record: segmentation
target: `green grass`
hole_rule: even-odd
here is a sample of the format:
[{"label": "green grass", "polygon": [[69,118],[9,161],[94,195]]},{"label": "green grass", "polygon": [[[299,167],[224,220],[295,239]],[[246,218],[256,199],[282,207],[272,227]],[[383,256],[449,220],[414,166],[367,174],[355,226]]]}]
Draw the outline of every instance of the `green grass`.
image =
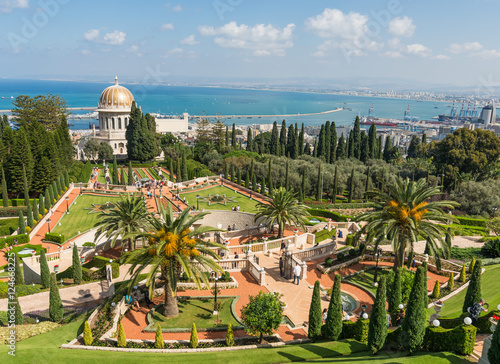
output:
[{"label": "green grass", "polygon": [[219,316],[218,319],[222,322],[219,324],[214,321],[217,320],[217,316],[212,315],[214,304],[213,298],[201,299],[194,299],[182,300],[178,303],[180,315],[176,317],[167,319],[156,311],[153,317],[156,322],[159,322],[162,328],[184,328],[189,329],[194,321],[198,329],[226,326],[230,323],[234,326],[240,326],[231,313],[231,303],[236,298],[232,297],[233,298],[218,298],[218,304],[220,304]]},{"label": "green grass", "polygon": [[16,359],[6,355],[10,348],[4,345],[0,346],[0,353],[5,363],[15,362],[20,363],[89,363],[100,362],[125,364],[142,362],[153,363],[163,363],[167,360],[172,363],[189,362],[224,364],[239,363],[254,363],[259,364],[293,362],[311,360],[330,362],[338,361],[364,363],[440,363],[464,364],[469,362],[456,355],[448,353],[424,353],[415,355],[411,357],[405,357],[400,353],[380,353],[373,357],[369,352],[366,345],[352,340],[345,340],[334,342],[321,342],[312,344],[294,345],[282,347],[236,351],[231,351],[192,353],[177,353],[164,354],[137,352],[132,353],[101,351],[61,350],[60,345],[69,342],[83,331],[83,320],[79,320],[43,334],[18,342],[16,346]]},{"label": "green grass", "polygon": [[99,169],[98,182],[104,184],[106,184],[106,181],[104,173],[104,169]]},{"label": "green grass", "polygon": [[[24,245],[18,246],[14,246],[9,252],[17,253],[22,250],[26,248],[27,249],[31,249],[36,251],[35,255],[37,255],[37,256],[41,254],[41,250],[44,249],[45,251],[47,250],[41,246],[43,245],[39,244],[34,245],[30,244],[26,244]],[[18,256],[21,258],[30,257],[33,255],[29,254],[22,254]],[[5,255],[9,254],[5,251]]]},{"label": "green grass", "polygon": [[[481,279],[482,292],[482,296],[485,300],[485,301],[491,305],[490,309],[495,309],[500,300],[499,278],[500,276],[500,265],[485,266],[486,270]],[[462,313],[462,308],[467,289],[466,289],[448,300],[444,301],[444,306],[441,312],[442,318],[458,318]],[[436,312],[431,307],[428,311],[428,316]]]},{"label": "green grass", "polygon": [[153,178],[157,180],[160,180],[160,178],[157,173],[152,169],[154,168],[148,168],[148,171],[149,173],[152,177]]},{"label": "green grass", "polygon": [[[123,184],[128,184],[128,181],[127,170],[122,168],[119,171],[120,179],[123,175],[124,179],[125,180],[120,182]],[[122,171],[123,169],[124,173],[122,175]]]},{"label": "green grass", "polygon": [[135,173],[139,175],[141,180],[143,178],[148,178],[142,169],[138,168],[139,169],[134,169]]},{"label": "green grass", "polygon": [[240,205],[240,212],[249,212],[254,213],[258,211],[256,207],[257,202],[224,186],[215,186],[204,190],[186,193],[181,193],[181,198],[186,196],[186,200],[189,202],[189,206],[196,206],[196,195],[203,197],[208,197],[208,195],[224,195],[233,198],[234,202],[228,202],[224,205],[217,203],[213,203],[209,205],[200,198],[199,203],[199,208],[207,210],[231,210],[232,207]]},{"label": "green grass", "polygon": [[118,197],[106,196],[80,195],[76,201],[76,206],[74,203],[70,208],[70,213],[64,215],[60,221],[61,226],[58,225],[50,231],[54,233],[63,234],[68,240],[78,234],[78,231],[83,232],[88,230],[93,227],[97,223],[99,214],[95,212],[89,213],[92,210],[84,210],[87,208],[92,208],[92,203],[97,204],[103,204],[107,202],[111,202]]},{"label": "green grass", "polygon": [[[375,269],[372,269],[345,279],[344,282],[352,282],[362,287],[370,292],[374,295],[376,294],[377,287],[373,286],[374,277]],[[378,279],[382,276],[388,275],[390,271],[389,269],[379,269],[377,275]]]}]

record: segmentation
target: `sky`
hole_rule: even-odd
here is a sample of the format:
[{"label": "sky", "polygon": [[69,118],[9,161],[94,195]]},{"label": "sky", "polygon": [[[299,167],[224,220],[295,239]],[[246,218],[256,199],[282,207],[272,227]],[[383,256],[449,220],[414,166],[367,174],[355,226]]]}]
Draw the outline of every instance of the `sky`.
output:
[{"label": "sky", "polygon": [[334,80],[361,80],[379,83],[401,83],[488,88],[500,86],[500,44],[496,36],[500,9],[499,0],[418,0],[384,0],[329,1],[317,0],[186,0],[177,2],[116,0],[0,0],[0,77],[108,81],[116,75],[129,82],[154,83],[205,82],[269,82],[291,84],[295,81],[336,85]]}]

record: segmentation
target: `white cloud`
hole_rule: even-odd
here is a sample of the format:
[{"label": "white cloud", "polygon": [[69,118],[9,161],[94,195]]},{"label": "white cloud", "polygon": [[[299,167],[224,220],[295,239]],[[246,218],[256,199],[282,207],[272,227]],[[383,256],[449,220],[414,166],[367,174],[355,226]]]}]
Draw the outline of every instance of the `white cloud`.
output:
[{"label": "white cloud", "polygon": [[476,53],[472,53],[471,56],[478,57],[485,59],[489,59],[500,58],[500,51],[496,50],[492,49],[494,50],[483,50]]},{"label": "white cloud", "polygon": [[127,52],[132,53],[139,57],[142,57],[142,53],[141,53],[138,45],[132,45],[128,50],[127,48]]},{"label": "white cloud", "polygon": [[191,50],[187,51],[182,48],[178,47],[173,49],[172,49],[162,56],[164,58],[174,57],[179,58],[197,58],[198,54],[195,52]]},{"label": "white cloud", "polygon": [[166,24],[162,24],[160,28],[163,31],[173,30],[174,29],[174,25],[171,23],[164,23]]},{"label": "white cloud", "polygon": [[90,55],[91,53],[89,50],[85,49],[81,51],[81,54],[85,56]]},{"label": "white cloud", "polygon": [[393,48],[400,48],[401,46],[401,42],[399,38],[395,37],[396,38],[393,38],[388,41],[387,42],[388,47]]},{"label": "white cloud", "polygon": [[175,12],[179,12],[182,11],[182,6],[179,4],[178,4],[174,6],[172,8],[170,3],[168,3],[164,6],[171,9],[171,10]]},{"label": "white cloud", "polygon": [[445,55],[437,55],[435,58],[438,60],[449,60],[450,58],[449,56]]},{"label": "white cloud", "polygon": [[199,44],[199,42],[195,40],[195,36],[193,35],[191,35],[187,37],[181,40],[180,39],[180,44],[189,45],[194,45]]},{"label": "white cloud", "polygon": [[295,27],[292,23],[281,29],[271,25],[259,24],[252,27],[244,24],[238,25],[233,21],[218,28],[210,26],[200,26],[199,31],[202,36],[210,36],[214,37],[214,44],[224,48],[228,48],[253,50],[254,55],[259,56],[276,55],[281,56],[285,56],[285,49],[293,47],[292,34]]},{"label": "white cloud", "polygon": [[446,50],[451,53],[457,54],[464,53],[475,52],[479,51],[484,47],[478,42],[467,42],[461,44],[455,43],[450,45]]},{"label": "white cloud", "polygon": [[391,20],[389,24],[388,31],[391,34],[397,37],[411,37],[414,33],[416,27],[413,23],[413,19],[406,16],[401,17],[397,17]]},{"label": "white cloud", "polygon": [[101,37],[99,29],[91,29],[84,34],[84,38],[89,41],[93,42],[98,43],[113,45],[121,45],[125,41],[126,33],[116,30],[112,32],[108,33]]},{"label": "white cloud", "polygon": [[340,9],[332,9],[326,8],[323,12],[315,17],[308,18],[305,23],[307,28],[323,38],[335,38],[354,41],[365,34],[367,27],[368,17],[364,15],[355,12],[351,12],[344,14]]},{"label": "white cloud", "polygon": [[430,56],[431,52],[431,50],[427,47],[423,45],[418,43],[414,43],[406,46],[406,53],[410,55],[413,55],[422,57],[426,57]]},{"label": "white cloud", "polygon": [[0,13],[9,13],[16,8],[28,8],[29,6],[29,0],[0,0]]},{"label": "white cloud", "polygon": [[386,52],[382,54],[386,57],[393,58],[402,58],[403,56],[403,54],[401,52],[397,51],[386,51]]}]

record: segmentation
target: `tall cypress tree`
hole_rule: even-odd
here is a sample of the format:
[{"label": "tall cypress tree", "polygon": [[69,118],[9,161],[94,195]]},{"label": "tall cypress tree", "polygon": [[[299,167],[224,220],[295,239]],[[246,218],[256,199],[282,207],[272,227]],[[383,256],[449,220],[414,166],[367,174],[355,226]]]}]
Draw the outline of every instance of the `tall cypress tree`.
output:
[{"label": "tall cypress tree", "polygon": [[73,247],[72,261],[73,275],[73,279],[75,284],[80,284],[82,280],[82,269],[77,246],[76,247],[76,243]]},{"label": "tall cypress tree", "polygon": [[45,213],[45,202],[44,195],[40,193],[38,203],[38,208],[39,214],[43,216]]},{"label": "tall cypress tree", "polygon": [[285,189],[288,190],[289,190],[289,163],[287,158],[286,164],[285,179]]},{"label": "tall cypress tree", "polygon": [[287,150],[287,156],[288,156],[293,159],[296,159],[297,155],[297,151],[296,149],[297,145],[296,134],[293,124],[292,125],[291,123],[288,131]]},{"label": "tall cypress tree", "polygon": [[240,185],[241,185],[241,169],[238,169],[237,176],[237,184]]},{"label": "tall cypress tree", "polygon": [[27,206],[29,205],[29,194],[28,183],[27,179],[25,166],[23,165],[22,171],[23,175],[23,179],[24,195],[24,201],[25,199],[24,205]]},{"label": "tall cypress tree", "polygon": [[310,306],[309,314],[308,329],[308,336],[311,340],[315,341],[321,337],[322,313],[321,308],[320,285],[320,281],[316,281],[314,286],[312,298]]},{"label": "tall cypress tree", "polygon": [[17,296],[14,290],[14,298],[13,302],[9,302],[9,306],[14,305],[14,324],[17,325],[21,325],[24,323],[24,319],[23,314]]},{"label": "tall cypress tree", "polygon": [[228,166],[226,162],[224,162],[224,179],[226,179],[227,181],[228,177]]},{"label": "tall cypress tree", "polygon": [[16,252],[15,256],[14,260],[15,260],[14,264],[15,278],[15,285],[17,286],[22,285],[26,284],[25,283],[23,272],[20,265],[20,260],[18,255]]},{"label": "tall cypress tree", "polygon": [[385,142],[385,144],[383,152],[383,159],[388,163],[390,162],[392,153],[392,145],[390,136],[387,136]]},{"label": "tall cypress tree", "polygon": [[36,199],[33,199],[32,207],[33,215],[33,219],[37,221],[39,220],[39,213],[38,204]]},{"label": "tall cypress tree", "polygon": [[235,124],[234,122],[232,126],[231,139],[231,145],[233,149],[236,149],[237,144],[236,139],[236,129]]},{"label": "tall cypress tree", "polygon": [[228,126],[226,126],[225,137],[225,145],[226,147],[229,146],[229,131]]},{"label": "tall cypress tree", "polygon": [[336,158],[338,160],[347,158],[346,157],[346,152],[344,138],[343,134],[342,133],[338,141],[337,147]]},{"label": "tall cypress tree", "polygon": [[[423,305],[425,309],[427,308],[428,304],[428,293],[427,284],[428,280],[427,277],[427,263],[428,262],[424,261],[421,266],[423,270],[424,278],[422,283],[423,301]],[[412,260],[410,256],[408,260],[409,261],[411,261]]]},{"label": "tall cypress tree", "polygon": [[374,123],[373,122],[369,129],[368,134],[368,158],[371,159],[375,159],[377,155],[377,136],[376,127]]},{"label": "tall cypress tree", "polygon": [[33,215],[32,208],[30,203],[28,203],[27,211],[27,215],[26,219],[27,225],[31,228],[33,228],[34,225],[33,220]]},{"label": "tall cypress tree", "polygon": [[25,220],[23,214],[21,210],[19,210],[19,217],[18,224],[19,234],[24,234],[26,233],[25,224]]},{"label": "tall cypress tree", "polygon": [[384,345],[387,333],[386,302],[386,281],[385,277],[381,277],[379,281],[374,304],[372,307],[368,333],[368,345],[374,354],[380,350],[381,350]]},{"label": "tall cypress tree", "polygon": [[351,203],[353,198],[354,192],[354,168],[353,166],[351,173],[349,184],[349,196],[348,203]]},{"label": "tall cypress tree", "polygon": [[64,173],[65,187],[68,187],[69,188],[70,183],[68,171],[66,169]]},{"label": "tall cypress tree", "polygon": [[45,249],[41,249],[40,258],[40,268],[41,284],[44,290],[45,289],[50,287],[50,272],[45,253]]},{"label": "tall cypress tree", "polygon": [[366,195],[369,190],[371,176],[370,171],[370,166],[368,166],[367,169],[366,174],[365,191],[365,198],[366,196]]},{"label": "tall cypress tree", "polygon": [[307,197],[306,196],[306,190],[305,192],[306,186],[305,179],[307,167],[304,166],[302,173],[302,177],[301,188],[303,198]]},{"label": "tall cypress tree", "polygon": [[320,132],[318,138],[317,149],[316,156],[319,157],[324,156],[325,154],[325,127],[324,123],[321,127]]},{"label": "tall cypress tree", "polygon": [[176,164],[176,182],[182,182],[181,164],[181,160],[182,159],[178,158]]},{"label": "tall cypress tree", "polygon": [[382,153],[383,149],[382,144],[382,136],[381,134],[378,138],[377,143],[377,156],[376,154],[375,158],[380,159],[382,159]]},{"label": "tall cypress tree", "polygon": [[[133,185],[134,182],[132,165],[131,161],[129,161],[128,168],[128,185]],[[173,177],[172,179],[173,173],[172,169],[169,170],[171,176],[170,180],[173,181],[174,181]],[[172,168],[172,160],[170,160],[170,165]]]},{"label": "tall cypress tree", "polygon": [[335,163],[335,162],[337,158],[337,135],[336,126],[335,122],[332,122],[330,128],[330,158],[329,160],[331,164]]},{"label": "tall cypress tree", "polygon": [[481,260],[477,260],[475,264],[474,269],[470,278],[469,284],[464,301],[462,312],[467,312],[469,307],[471,307],[482,298],[481,281],[481,277],[482,265]]},{"label": "tall cypress tree", "polygon": [[312,154],[314,157],[318,157],[318,150],[317,143],[317,139],[314,139],[314,142]]},{"label": "tall cypress tree", "polygon": [[287,129],[286,122],[284,119],[282,122],[282,126],[280,132],[279,142],[280,148],[280,154],[278,155],[282,155],[286,156],[286,149],[287,133]]},{"label": "tall cypress tree", "polygon": [[369,151],[368,148],[368,138],[365,132],[363,130],[360,134],[360,153],[359,160],[363,162],[365,164],[369,157],[368,156]]},{"label": "tall cypress tree", "polygon": [[9,203],[7,185],[7,181],[6,181],[4,169],[2,167],[2,193],[3,203],[3,207],[9,207]]},{"label": "tall cypress tree", "polygon": [[361,155],[361,146],[362,148],[361,141],[360,120],[359,116],[356,116],[356,117],[353,130],[353,157],[357,159],[360,159]]},{"label": "tall cypress tree", "polygon": [[321,164],[319,164],[318,167],[317,184],[317,191],[316,198],[318,202],[321,201],[322,194],[321,187],[321,175],[322,171],[321,168]]},{"label": "tall cypress tree", "polygon": [[401,268],[396,268],[394,280],[388,296],[388,311],[392,313],[396,312],[399,308],[399,306],[402,302],[401,278]]},{"label": "tall cypress tree", "polygon": [[298,147],[297,149],[298,155],[302,155],[304,152],[304,136],[305,132],[304,127],[304,123],[302,123],[300,131],[298,138],[297,145],[298,143]]},{"label": "tall cypress tree", "polygon": [[183,155],[182,158],[182,180],[185,181],[189,180],[188,174],[187,163],[185,155]]},{"label": "tall cypress tree", "polygon": [[49,301],[49,316],[53,322],[60,322],[63,317],[63,307],[58,288],[56,282],[56,278],[54,273],[52,273],[51,276],[50,288]]},{"label": "tall cypress tree", "polygon": [[268,179],[270,189],[269,192],[270,194],[273,186],[272,185],[272,161],[273,160],[269,159],[268,164],[268,175],[267,179]]},{"label": "tall cypress tree", "polygon": [[332,288],[332,292],[327,314],[325,325],[325,338],[331,340],[335,341],[339,338],[342,331],[343,310],[341,294],[341,278],[340,274],[335,274],[334,283]]},{"label": "tall cypress tree", "polygon": [[277,124],[276,120],[275,122],[274,120],[271,135],[269,150],[270,154],[274,155],[278,155],[279,153],[279,134]]},{"label": "tall cypress tree", "polygon": [[234,164],[231,168],[231,180],[232,182],[236,182],[236,174]]},{"label": "tall cypress tree", "polygon": [[252,178],[252,191],[257,192],[257,179],[255,173]]},{"label": "tall cypress tree", "polygon": [[250,178],[252,181],[255,173],[254,172],[254,160],[253,157],[251,161],[250,172]]},{"label": "tall cypress tree", "polygon": [[264,135],[262,132],[260,135],[259,152],[260,154],[264,154],[266,153],[265,144],[265,140]]},{"label": "tall cypress tree", "polygon": [[336,203],[337,196],[338,190],[338,167],[339,166],[335,165],[335,171],[333,188],[332,195],[332,203]]},{"label": "tall cypress tree", "polygon": [[124,168],[121,168],[120,173],[120,185],[126,185],[126,177]]},{"label": "tall cypress tree", "polygon": [[491,345],[487,353],[489,363],[500,363],[500,329],[497,328],[493,334],[491,342]]},{"label": "tall cypress tree", "polygon": [[423,304],[424,299],[422,287],[424,282],[424,270],[422,267],[418,267],[407,305],[406,315],[401,328],[401,332],[399,336],[399,340],[403,350],[408,352],[411,354],[419,350],[420,350],[424,338],[426,325],[426,311]]},{"label": "tall cypress tree", "polygon": [[307,141],[304,146],[303,154],[306,155],[311,155],[311,147],[309,143]]},{"label": "tall cypress tree", "polygon": [[247,169],[245,176],[245,188],[249,189],[250,187],[250,175],[248,170]]},{"label": "tall cypress tree", "polygon": [[331,143],[330,121],[326,121],[325,126],[325,143],[324,154],[326,163],[330,163],[330,143]]},{"label": "tall cypress tree", "polygon": [[260,193],[264,195],[266,191],[266,181],[265,176],[262,176],[260,188]]},{"label": "tall cypress tree", "polygon": [[113,158],[113,164],[112,179],[112,183],[116,185],[119,185],[118,168],[116,158],[116,154]]},{"label": "tall cypress tree", "polygon": [[252,129],[250,128],[248,128],[247,135],[247,145],[246,150],[250,152],[254,151],[253,150],[253,140]]},{"label": "tall cypress tree", "polygon": [[347,146],[347,157],[350,158],[354,158],[354,134],[353,130],[351,130],[348,137]]},{"label": "tall cypress tree", "polygon": [[44,198],[45,208],[48,212],[51,206],[51,202],[50,190],[48,186],[45,191],[44,196]]}]

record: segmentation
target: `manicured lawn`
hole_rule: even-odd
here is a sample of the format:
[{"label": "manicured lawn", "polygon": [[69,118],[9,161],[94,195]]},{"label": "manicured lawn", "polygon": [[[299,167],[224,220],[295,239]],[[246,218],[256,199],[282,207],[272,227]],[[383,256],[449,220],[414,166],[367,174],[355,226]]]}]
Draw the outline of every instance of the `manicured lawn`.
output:
[{"label": "manicured lawn", "polygon": [[106,181],[104,173],[104,169],[99,169],[98,182],[104,184],[106,184]]},{"label": "manicured lawn", "polygon": [[[227,326],[230,322],[234,328],[234,326],[241,326],[234,318],[231,313],[231,304],[235,297],[230,298],[218,298],[218,304],[220,304],[219,317],[212,315],[214,304],[213,298],[208,299],[197,299],[181,300],[178,305],[179,307],[180,315],[176,317],[168,319],[157,312],[153,316],[155,321],[159,322],[162,328],[191,328],[193,322],[195,323],[197,328],[210,328],[222,326]],[[217,317],[222,322],[216,323]]]},{"label": "manicured lawn", "polygon": [[[342,281],[348,282],[352,282],[357,284],[369,291],[375,296],[377,288],[373,284],[375,269],[371,269],[364,272],[348,278]],[[388,269],[379,269],[377,275],[379,279],[381,276],[389,274],[390,270]]]},{"label": "manicured lawn", "polygon": [[[215,186],[208,189],[204,189],[200,191],[181,193],[181,198],[186,197],[189,206],[196,206],[196,195],[200,195],[199,204],[199,208],[207,210],[231,210],[232,207],[240,205],[240,212],[249,212],[253,213],[257,212],[257,207],[256,209],[257,202],[224,186]],[[207,197],[210,195],[214,196],[217,195],[222,196],[224,194],[235,202],[226,202],[226,205],[218,203],[211,203],[210,205],[206,202],[202,200],[202,197]]]},{"label": "manicured lawn", "polygon": [[[486,270],[481,279],[482,293],[484,300],[491,305],[490,310],[494,310],[500,302],[500,291],[499,287],[500,265],[485,266]],[[444,307],[440,313],[443,318],[458,318],[462,313],[462,307],[465,297],[467,289],[466,289],[448,300],[444,301]],[[428,309],[428,315],[435,313],[433,308]]]},{"label": "manicured lawn", "polygon": [[71,205],[69,214],[65,214],[61,220],[60,219],[61,226],[54,227],[51,231],[59,234],[64,234],[66,239],[69,239],[77,235],[79,231],[83,233],[93,227],[97,223],[99,214],[98,212],[89,213],[93,210],[87,210],[93,206],[90,204],[103,204],[107,202],[112,202],[116,201],[117,197],[105,196],[81,195],[76,200],[76,204]]},{"label": "manicured lawn", "polygon": [[[119,177],[122,184],[126,184],[128,183],[127,170],[122,168],[120,168],[119,171]],[[122,176],[124,177],[124,181],[121,181]],[[123,170],[123,175],[122,173]]]},{"label": "manicured lawn", "polygon": [[140,179],[145,178],[147,178],[146,174],[144,172],[141,168],[136,168],[138,169],[134,169],[135,173],[139,175],[141,177],[139,177]]}]

